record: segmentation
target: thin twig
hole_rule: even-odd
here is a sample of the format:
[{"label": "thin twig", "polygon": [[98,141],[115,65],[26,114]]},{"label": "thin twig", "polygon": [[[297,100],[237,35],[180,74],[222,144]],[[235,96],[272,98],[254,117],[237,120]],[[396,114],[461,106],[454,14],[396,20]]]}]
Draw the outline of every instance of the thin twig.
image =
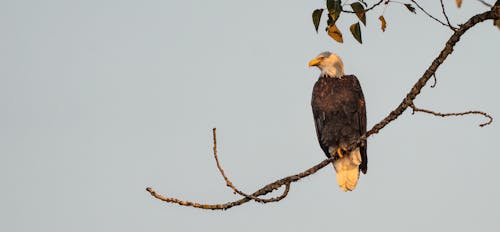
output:
[{"label": "thin twig", "polygon": [[486,6],[491,8],[492,7],[494,6],[482,0],[478,0],[479,2]]},{"label": "thin twig", "polygon": [[453,26],[449,25],[449,26],[445,23],[433,16],[429,13],[414,0],[411,0],[416,6],[428,16],[434,20],[438,22],[444,26],[449,27],[452,31],[456,31],[456,27],[455,29]]},{"label": "thin twig", "polygon": [[416,112],[421,112],[430,114],[436,116],[442,117],[457,116],[462,116],[470,114],[482,115],[487,118],[488,118],[488,121],[479,125],[481,127],[483,127],[489,125],[493,122],[493,117],[490,115],[482,111],[469,111],[457,113],[442,113],[429,110],[416,107],[413,103],[410,107],[412,108],[414,114]]},{"label": "thin twig", "polygon": [[432,76],[434,81],[434,83],[429,87],[433,88],[436,87],[437,83],[437,80],[435,72]]},{"label": "thin twig", "polygon": [[[380,0],[380,1],[376,3],[370,7],[365,9],[364,10],[363,12],[365,13],[373,9],[379,5],[384,1],[382,0]],[[347,13],[356,13],[356,12],[348,10],[342,10],[342,12]]]},{"label": "thin twig", "polygon": [[444,5],[443,0],[440,0],[442,11],[443,14],[445,18],[450,29],[453,29],[451,30],[456,31],[456,28],[453,26],[451,24],[447,15]]}]

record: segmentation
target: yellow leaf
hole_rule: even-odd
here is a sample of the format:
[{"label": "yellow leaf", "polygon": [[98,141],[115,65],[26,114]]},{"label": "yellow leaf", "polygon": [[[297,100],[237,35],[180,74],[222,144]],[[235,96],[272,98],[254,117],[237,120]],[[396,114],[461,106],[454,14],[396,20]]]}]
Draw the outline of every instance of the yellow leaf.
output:
[{"label": "yellow leaf", "polygon": [[329,36],[333,38],[336,41],[340,43],[343,43],[342,33],[340,31],[336,26],[337,25],[333,25],[329,26],[327,31]]},{"label": "yellow leaf", "polygon": [[381,22],[381,28],[384,33],[386,28],[386,23],[385,18],[381,15],[380,17],[379,15],[379,19]]},{"label": "yellow leaf", "polygon": [[462,4],[462,0],[456,0],[457,7],[460,8]]}]

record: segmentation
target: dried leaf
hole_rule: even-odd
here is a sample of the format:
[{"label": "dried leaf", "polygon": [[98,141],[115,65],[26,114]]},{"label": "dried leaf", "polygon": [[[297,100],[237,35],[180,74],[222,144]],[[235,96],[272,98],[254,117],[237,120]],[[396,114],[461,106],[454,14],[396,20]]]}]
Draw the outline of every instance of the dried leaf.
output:
[{"label": "dried leaf", "polygon": [[500,31],[500,19],[498,19],[494,21],[494,26],[495,24]]},{"label": "dried leaf", "polygon": [[336,41],[340,43],[343,43],[343,39],[342,34],[339,29],[338,29],[336,25],[332,25],[327,28],[328,35],[334,39]]},{"label": "dried leaf", "polygon": [[361,31],[359,22],[356,23],[351,25],[350,28],[351,33],[356,40],[360,43],[362,44],[362,42]]},{"label": "dried leaf", "polygon": [[462,0],[456,0],[457,7],[460,8],[462,4]]},{"label": "dried leaf", "polygon": [[404,4],[409,11],[415,14],[416,14],[416,11],[414,7],[410,4]]},{"label": "dried leaf", "polygon": [[322,13],[324,9],[317,9],[313,11],[312,16],[313,22],[316,32],[318,32],[319,24],[321,19]]},{"label": "dried leaf", "polygon": [[380,17],[379,15],[379,19],[381,22],[381,28],[383,32],[385,32],[386,26],[387,25],[386,22],[385,18],[384,18],[382,14]]},{"label": "dried leaf", "polygon": [[365,16],[364,8],[362,4],[358,2],[355,2],[350,5],[353,10],[356,14],[360,21],[366,26],[366,14]]}]

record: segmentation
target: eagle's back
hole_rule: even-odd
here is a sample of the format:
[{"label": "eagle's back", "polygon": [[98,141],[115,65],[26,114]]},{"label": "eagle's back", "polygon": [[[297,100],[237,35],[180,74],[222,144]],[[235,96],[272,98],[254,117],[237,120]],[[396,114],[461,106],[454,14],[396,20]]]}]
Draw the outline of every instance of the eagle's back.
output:
[{"label": "eagle's back", "polygon": [[[320,145],[327,157],[330,157],[329,148],[336,148],[340,146],[347,146],[355,141],[366,132],[366,111],[365,102],[362,90],[358,80],[354,75],[346,75],[341,78],[320,77],[314,86],[311,103],[313,112],[317,135]],[[362,162],[359,168],[366,174],[367,166],[366,144],[360,148]]]}]

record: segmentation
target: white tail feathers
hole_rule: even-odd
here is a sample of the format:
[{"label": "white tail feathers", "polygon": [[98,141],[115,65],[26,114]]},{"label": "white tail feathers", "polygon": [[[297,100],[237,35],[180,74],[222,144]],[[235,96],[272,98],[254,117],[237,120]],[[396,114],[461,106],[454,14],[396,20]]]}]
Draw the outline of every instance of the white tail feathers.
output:
[{"label": "white tail feathers", "polygon": [[342,157],[335,161],[333,164],[336,171],[336,176],[339,187],[344,191],[352,191],[356,187],[359,177],[359,166],[361,163],[361,156],[359,148],[357,148],[349,154]]}]

